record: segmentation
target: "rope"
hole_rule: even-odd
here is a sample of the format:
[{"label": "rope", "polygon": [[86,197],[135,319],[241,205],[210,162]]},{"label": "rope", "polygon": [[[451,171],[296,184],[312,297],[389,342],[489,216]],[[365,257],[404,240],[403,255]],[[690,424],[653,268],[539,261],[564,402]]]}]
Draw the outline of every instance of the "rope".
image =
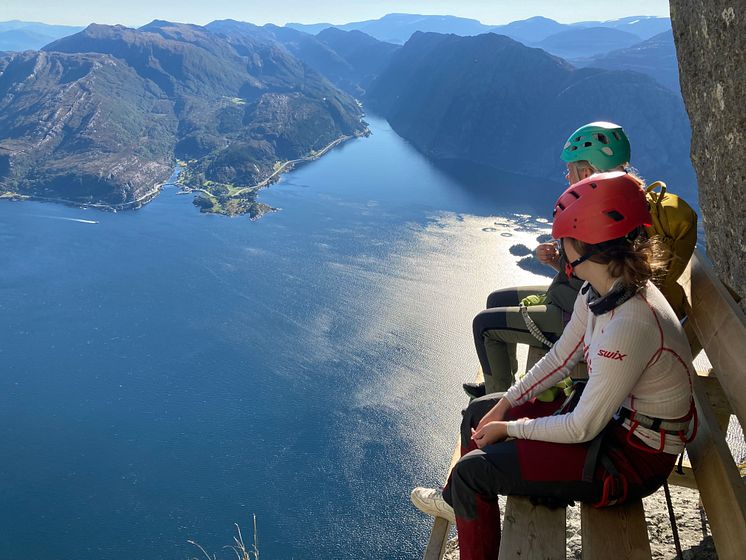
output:
[{"label": "rope", "polygon": [[663,486],[667,505],[670,519],[675,547],[677,556],[676,555],[677,560],[683,560],[683,555],[677,526],[668,482],[666,481]]},{"label": "rope", "polygon": [[540,342],[549,348],[553,347],[553,343],[547,339],[533,320],[528,313],[528,309],[525,305],[521,304],[520,307],[520,311],[529,332]]}]

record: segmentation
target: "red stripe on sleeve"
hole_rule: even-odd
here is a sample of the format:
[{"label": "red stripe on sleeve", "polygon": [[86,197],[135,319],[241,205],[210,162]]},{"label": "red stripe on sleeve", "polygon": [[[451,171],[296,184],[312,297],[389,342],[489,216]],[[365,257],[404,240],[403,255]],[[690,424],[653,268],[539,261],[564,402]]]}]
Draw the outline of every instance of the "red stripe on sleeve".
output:
[{"label": "red stripe on sleeve", "polygon": [[561,365],[556,368],[539,380],[537,381],[521,394],[518,398],[519,402],[525,396],[531,392],[532,390],[565,366],[569,360],[576,352],[585,339],[582,336],[581,338],[575,347],[571,352],[565,359]]}]

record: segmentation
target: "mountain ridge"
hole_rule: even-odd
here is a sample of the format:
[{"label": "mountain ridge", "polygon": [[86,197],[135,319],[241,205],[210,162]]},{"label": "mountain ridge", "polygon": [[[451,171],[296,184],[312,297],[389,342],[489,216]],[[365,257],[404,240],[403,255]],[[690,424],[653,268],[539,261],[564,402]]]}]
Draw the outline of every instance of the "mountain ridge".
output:
[{"label": "mountain ridge", "polygon": [[[274,173],[278,162],[302,158],[343,137],[352,137],[366,132],[360,109],[354,100],[276,44],[258,40],[240,55],[233,45],[201,26],[154,21],[139,29],[93,24],[80,33],[56,41],[37,53],[11,55],[1,64],[0,91],[11,92],[0,102],[0,109],[7,121],[0,143],[0,184],[5,190],[27,195],[62,198],[81,204],[137,205],[138,197],[169,177],[176,158],[189,162],[184,178],[186,186],[202,190],[211,205],[200,202],[202,209],[253,213],[256,209],[255,186]],[[102,107],[116,102],[120,105],[109,107],[110,121],[123,127],[127,133],[111,140],[105,126],[70,127],[60,119],[68,105],[81,123],[94,122]],[[43,136],[47,125],[56,130],[56,141],[70,149],[30,152],[26,148]],[[25,96],[45,102],[50,122],[33,125],[34,114]],[[84,100],[50,96],[50,89],[80,92]],[[110,170],[126,169],[129,160],[134,162],[133,173],[118,174]],[[71,182],[82,187],[70,188],[70,172],[78,179]],[[152,169],[154,173],[134,173],[134,169]],[[85,158],[72,149],[85,147]],[[116,74],[127,81],[124,85],[117,84]],[[150,126],[166,120],[168,127]],[[25,67],[25,80],[17,80]],[[111,95],[114,89],[122,96]]]},{"label": "mountain ridge", "polygon": [[290,22],[285,26],[313,34],[316,34],[329,27],[345,30],[360,30],[380,40],[401,44],[405,43],[415,31],[427,32],[452,33],[463,36],[472,36],[492,32],[509,36],[528,45],[532,45],[547,38],[551,35],[562,31],[592,27],[602,27],[636,34],[642,40],[649,38],[671,27],[670,18],[663,18],[655,16],[634,16],[604,21],[591,21],[563,24],[545,17],[537,16],[500,25],[483,24],[478,20],[453,16],[412,14],[395,13],[386,15],[378,19],[340,24],[321,23],[317,24],[303,24]]},{"label": "mountain ridge", "polygon": [[687,118],[680,98],[647,76],[633,72],[574,67],[566,61],[503,36],[488,34],[471,37],[418,33],[396,54],[390,66],[373,84],[366,99],[371,109],[387,118],[394,129],[422,152],[433,159],[458,159],[488,165],[501,170],[542,178],[558,178],[564,174],[559,152],[569,133],[582,123],[600,120],[619,122],[628,131],[633,143],[633,164],[655,178],[670,177],[691,197],[695,183],[688,152],[689,131]]}]

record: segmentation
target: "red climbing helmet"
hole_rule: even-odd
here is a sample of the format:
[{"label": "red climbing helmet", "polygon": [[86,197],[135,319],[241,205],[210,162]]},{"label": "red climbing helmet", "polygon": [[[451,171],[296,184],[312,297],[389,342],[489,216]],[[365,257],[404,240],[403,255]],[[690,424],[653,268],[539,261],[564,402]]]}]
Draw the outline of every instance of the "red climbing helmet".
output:
[{"label": "red climbing helmet", "polygon": [[570,237],[593,245],[626,236],[640,226],[650,226],[652,220],[645,194],[639,183],[630,174],[620,171],[595,174],[572,185],[560,196],[555,205],[552,235],[555,239]]}]

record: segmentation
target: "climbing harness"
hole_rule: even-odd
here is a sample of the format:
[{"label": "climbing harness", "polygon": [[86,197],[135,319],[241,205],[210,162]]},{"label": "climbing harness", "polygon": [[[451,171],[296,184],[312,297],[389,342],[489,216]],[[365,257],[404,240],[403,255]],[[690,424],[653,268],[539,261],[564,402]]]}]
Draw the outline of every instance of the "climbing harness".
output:
[{"label": "climbing harness", "polygon": [[[623,406],[615,413],[615,418],[621,421],[628,420],[631,424],[627,432],[627,443],[635,448],[653,453],[662,452],[665,446],[665,435],[677,435],[684,444],[691,442],[696,436],[698,428],[698,418],[693,400],[689,411],[685,417],[674,420],[669,420],[647,416],[635,410],[631,410]],[[657,431],[660,435],[660,441],[658,449],[649,448],[647,445],[635,443],[633,436],[638,427],[642,427],[652,431]],[[687,434],[691,425],[691,434]]]},{"label": "climbing harness", "polygon": [[536,339],[547,347],[550,348],[555,344],[548,340],[530,316],[528,312],[528,308],[522,302],[520,305],[520,312],[523,318],[525,323],[528,330]]}]

